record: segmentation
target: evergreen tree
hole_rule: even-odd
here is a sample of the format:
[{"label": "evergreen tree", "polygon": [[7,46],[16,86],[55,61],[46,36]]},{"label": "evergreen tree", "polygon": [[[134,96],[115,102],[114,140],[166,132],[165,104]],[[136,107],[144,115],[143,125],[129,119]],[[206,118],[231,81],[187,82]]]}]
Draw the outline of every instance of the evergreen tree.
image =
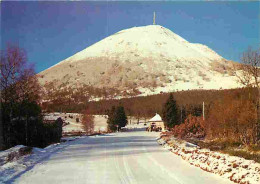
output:
[{"label": "evergreen tree", "polygon": [[111,131],[116,131],[117,129],[115,122],[115,114],[116,110],[115,106],[112,106],[111,110],[108,111],[108,117],[107,122],[108,130]]},{"label": "evergreen tree", "polygon": [[127,117],[125,113],[124,107],[123,106],[119,106],[117,107],[113,106],[109,112],[108,115],[107,126],[108,124],[108,130],[112,131],[116,131],[118,128],[119,130],[127,124]]},{"label": "evergreen tree", "polygon": [[165,126],[169,128],[173,128],[175,125],[179,124],[179,118],[180,120],[179,116],[178,109],[175,99],[174,99],[172,94],[171,93],[166,103],[164,104],[163,109],[163,120],[165,124]]},{"label": "evergreen tree", "polygon": [[121,128],[126,126],[127,122],[127,117],[125,113],[124,107],[123,106],[119,106],[118,108],[117,106],[116,113],[116,126],[117,124],[120,130]]}]

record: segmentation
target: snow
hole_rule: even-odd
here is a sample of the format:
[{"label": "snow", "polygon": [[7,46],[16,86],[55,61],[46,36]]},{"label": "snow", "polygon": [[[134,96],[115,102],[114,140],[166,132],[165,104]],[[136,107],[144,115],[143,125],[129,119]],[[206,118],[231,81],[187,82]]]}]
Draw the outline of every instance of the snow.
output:
[{"label": "snow", "polygon": [[14,153],[18,153],[20,149],[26,147],[23,145],[16,145],[16,146],[4,151],[1,151],[0,154],[0,165],[3,165],[8,162],[8,158],[9,154]]},{"label": "snow", "polygon": [[107,120],[108,116],[106,115],[94,115],[94,131],[98,132],[103,131],[107,131]]},{"label": "snow", "polygon": [[[40,73],[39,81],[43,84],[50,81],[57,80],[59,84],[68,82],[70,86],[76,86],[81,83],[94,86],[98,88],[115,88],[122,91],[127,91],[135,88],[142,92],[141,96],[156,94],[163,92],[171,92],[179,90],[204,89],[227,89],[240,87],[231,71],[232,62],[228,61],[206,46],[201,44],[194,43],[190,43],[178,35],[168,29],[158,25],[148,25],[150,26],[136,27],[123,30],[104,39],[68,58],[60,62],[56,65]],[[156,81],[156,87],[152,89],[151,85]],[[92,100],[99,100],[99,98],[91,97]],[[219,66],[220,70],[216,70]],[[137,86],[133,86],[135,82]]]},{"label": "snow", "polygon": [[171,92],[191,90],[198,89],[202,89],[207,90],[214,89],[218,90],[225,89],[232,89],[240,87],[242,87],[242,85],[238,83],[237,78],[234,76],[226,76],[222,74],[216,72],[210,71],[205,71],[206,74],[209,81],[203,80],[202,77],[196,74],[189,73],[180,75],[183,79],[187,78],[190,80],[186,81],[186,82],[182,80],[176,81],[172,83],[167,83],[162,86],[159,86],[152,89],[140,87],[138,89],[141,93],[142,94],[136,96],[146,96],[151,95],[158,94],[162,92],[167,93]]},{"label": "snow", "polygon": [[[80,132],[84,132],[83,126],[82,126],[81,122],[82,118],[82,114],[76,113],[63,113],[56,112],[52,113],[48,113],[44,115],[44,119],[47,120],[55,120],[60,117],[64,120],[67,125],[63,126],[63,133]],[[105,115],[94,115],[94,131],[98,132],[103,131],[107,131],[107,116]],[[76,121],[76,118],[79,118],[79,122]]]},{"label": "snow", "polygon": [[[57,145],[52,145],[52,146],[45,149],[35,148],[33,148],[32,153],[31,155],[26,155],[8,162],[1,163],[0,172],[0,183],[11,183],[12,178],[13,178],[22,173],[27,169],[31,167],[43,158],[47,157],[47,156],[55,151],[59,146],[56,144]],[[5,159],[5,156],[15,151],[19,151],[19,149],[26,147],[22,145],[19,145],[14,147],[7,150],[3,151],[0,152],[0,160]]]},{"label": "snow", "polygon": [[123,128],[126,129],[128,131],[144,131],[148,126],[148,124],[146,123],[140,123],[138,124],[128,124]]},{"label": "snow", "polygon": [[173,137],[167,142],[163,137],[158,140],[158,143],[162,145],[167,149],[174,153],[174,154],[180,156],[184,160],[193,165],[200,168],[205,171],[217,174],[224,178],[229,179],[237,183],[256,184],[260,184],[260,164],[252,160],[247,160],[243,158],[232,156],[225,154],[208,150],[209,149],[201,149],[197,146],[182,140],[178,140]]},{"label": "snow", "polygon": [[[81,123],[80,123],[82,116],[81,114],[75,113],[65,113],[55,112],[53,113],[48,113],[44,115],[44,119],[47,120],[55,120],[61,117],[62,119],[67,125],[63,126],[63,133],[72,132],[81,132],[83,131],[83,127]],[[76,118],[79,118],[80,121],[78,122],[76,122]]]},{"label": "snow", "polygon": [[[187,41],[178,35],[174,33],[168,29],[163,27],[159,25],[148,25],[150,26],[135,27],[121,31],[110,36],[100,41],[69,58],[63,62],[69,61],[70,62],[79,61],[87,57],[103,56],[112,55],[119,53],[123,53],[128,50],[141,51],[143,56],[157,55],[157,53],[169,55],[170,58],[179,59],[187,58],[190,60],[199,60],[203,58],[208,62],[211,60],[219,60],[223,58],[206,46],[199,44],[192,44]],[[124,56],[127,57],[127,55]]]},{"label": "snow", "polygon": [[162,119],[160,115],[156,113],[156,115],[152,118],[148,121],[151,122],[162,121]]},{"label": "snow", "polygon": [[[71,141],[75,141],[75,140],[83,138],[87,139],[89,137],[65,137],[67,138],[62,138],[63,142],[62,143],[58,143],[52,144],[42,149],[42,148],[33,147],[32,150],[31,154],[28,154],[20,157],[8,162],[1,162],[0,165],[0,183],[13,183],[14,180],[21,175],[29,170],[31,170],[35,165],[40,164],[45,160],[47,160],[52,154],[57,153],[62,149],[72,144]],[[0,160],[5,160],[8,154],[9,154],[15,151],[18,152],[20,148],[24,148],[27,146],[22,145],[18,145],[14,147],[4,151],[0,151]]]},{"label": "snow", "polygon": [[142,132],[130,132],[116,133],[98,136],[88,137],[84,137],[54,146],[42,151],[38,154],[32,154],[20,163],[20,167],[23,163],[25,167],[19,170],[18,167],[13,167],[14,173],[10,172],[10,175],[2,170],[0,172],[0,181],[8,183],[89,183],[87,184],[96,183],[159,183],[194,184],[209,183],[220,184],[224,183],[227,184],[232,183],[227,180],[213,174],[205,172],[195,167],[191,166],[177,156],[159,146],[156,141],[156,138],[159,134],[155,132]]}]

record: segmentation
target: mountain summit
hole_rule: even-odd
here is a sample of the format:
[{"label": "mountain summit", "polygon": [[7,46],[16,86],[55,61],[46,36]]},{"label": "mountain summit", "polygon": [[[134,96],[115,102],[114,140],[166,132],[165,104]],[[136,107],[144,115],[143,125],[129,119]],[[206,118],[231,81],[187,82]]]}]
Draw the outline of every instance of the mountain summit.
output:
[{"label": "mountain summit", "polygon": [[174,33],[168,29],[158,25],[148,25],[150,26],[136,27],[120,31],[98,42],[53,66],[38,74],[41,83],[43,84],[51,82],[55,82],[58,86],[63,85],[77,87],[83,84],[97,88],[114,88],[123,91],[127,91],[135,89],[145,94],[158,93],[162,91],[167,92],[175,90],[200,89],[201,88],[208,89],[231,88],[238,87],[230,69],[231,63],[203,44],[191,43]]}]

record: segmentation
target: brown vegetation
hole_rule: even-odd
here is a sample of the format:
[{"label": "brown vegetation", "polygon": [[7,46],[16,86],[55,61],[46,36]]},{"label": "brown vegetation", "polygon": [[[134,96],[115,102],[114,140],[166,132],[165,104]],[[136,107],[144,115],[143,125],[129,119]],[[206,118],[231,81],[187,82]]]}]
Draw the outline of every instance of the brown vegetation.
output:
[{"label": "brown vegetation", "polygon": [[85,131],[87,135],[92,134],[94,131],[94,116],[89,114],[87,109],[86,111],[85,109],[85,112],[83,114],[82,122],[81,122]]},{"label": "brown vegetation", "polygon": [[183,138],[195,137],[198,138],[204,137],[208,140],[216,140],[232,142],[236,142],[245,145],[253,145],[258,144],[256,134],[257,136],[257,130],[256,126],[257,118],[256,110],[257,112],[256,103],[256,90],[253,88],[246,88],[248,89],[232,90],[228,90],[223,93],[223,95],[217,97],[211,100],[206,107],[205,118],[205,122],[199,113],[195,116],[189,115],[183,123],[174,127],[172,130],[174,135]]},{"label": "brown vegetation", "polygon": [[206,132],[205,131],[205,122],[202,117],[198,117],[190,115],[189,115],[184,122],[185,123],[179,124],[181,125],[176,125],[172,130],[173,134],[178,137],[180,138],[189,137],[193,137],[200,138],[204,137]]},{"label": "brown vegetation", "polygon": [[226,95],[222,100],[218,100],[213,103],[209,111],[208,116],[206,123],[206,134],[208,139],[214,139],[216,138],[229,140],[235,142],[240,142],[246,145],[252,144],[256,144],[257,139],[256,134],[256,129],[255,125],[257,120],[256,113],[256,107],[252,100],[245,99],[241,98],[237,98],[232,95]]},{"label": "brown vegetation", "polygon": [[256,108],[256,115],[257,121],[255,121],[254,129],[256,129],[254,137],[255,137],[256,141],[260,141],[260,67],[260,49],[256,50],[253,50],[249,47],[247,51],[244,52],[241,61],[242,64],[234,67],[235,70],[239,70],[239,72],[235,72],[236,75],[240,83],[245,86],[249,88],[256,88],[258,91],[257,95]]}]

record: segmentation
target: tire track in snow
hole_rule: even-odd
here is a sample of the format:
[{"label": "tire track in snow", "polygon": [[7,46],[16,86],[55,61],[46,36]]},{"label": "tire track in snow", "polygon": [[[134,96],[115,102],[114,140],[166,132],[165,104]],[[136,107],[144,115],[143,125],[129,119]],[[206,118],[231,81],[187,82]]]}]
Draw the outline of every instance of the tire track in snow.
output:
[{"label": "tire track in snow", "polygon": [[[122,167],[121,169],[120,167],[118,155],[114,154],[116,153],[114,151],[113,157],[116,170],[120,179],[120,183],[124,184],[128,184],[129,182],[123,173]],[[116,147],[114,142],[113,141],[112,146],[114,149],[115,151],[116,149]]]},{"label": "tire track in snow", "polygon": [[[138,183],[135,179],[135,178],[130,167],[128,163],[128,161],[124,153],[125,153],[126,149],[125,145],[124,147],[123,158],[123,162],[126,173],[130,182],[130,183],[134,184]],[[130,142],[129,144],[131,144]],[[130,154],[129,156],[131,156]]]},{"label": "tire track in snow", "polygon": [[[170,172],[161,164],[149,154],[149,153],[145,145],[144,144],[145,143],[141,143],[143,144],[142,149],[143,149],[146,155],[146,159],[147,158],[151,160],[151,163],[155,164],[158,168],[160,168],[161,171],[172,178],[175,181],[179,184],[185,184],[182,181],[173,174]],[[155,142],[157,145],[156,141]]]}]

